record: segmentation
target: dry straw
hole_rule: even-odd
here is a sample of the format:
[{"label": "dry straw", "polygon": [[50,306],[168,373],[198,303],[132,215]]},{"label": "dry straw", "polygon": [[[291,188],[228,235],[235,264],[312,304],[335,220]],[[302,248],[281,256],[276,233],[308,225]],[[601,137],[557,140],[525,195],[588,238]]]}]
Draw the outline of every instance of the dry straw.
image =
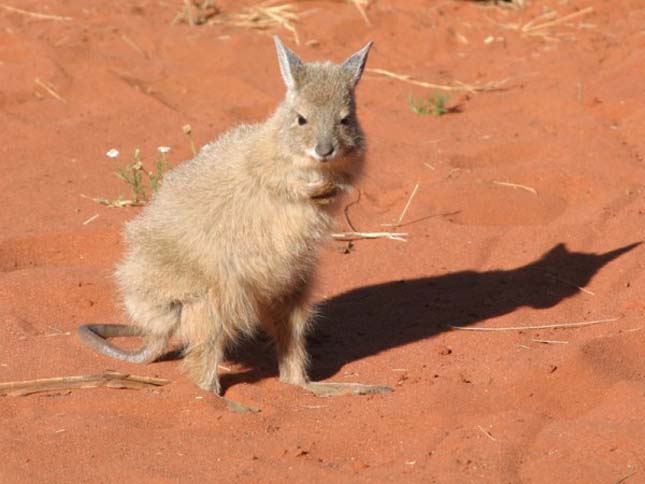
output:
[{"label": "dry straw", "polygon": [[412,201],[416,194],[419,188],[420,184],[416,183],[415,187],[413,189],[396,222],[392,224],[382,224],[382,226],[397,227],[401,226],[403,220],[410,206]]},{"label": "dry straw", "polygon": [[609,319],[603,319],[599,320],[569,323],[534,325],[507,327],[471,327],[448,325],[451,329],[468,331],[489,332],[521,331],[530,330],[552,329],[563,328],[572,328],[596,325],[618,321],[621,318],[611,318]]},{"label": "dry straw", "polygon": [[66,391],[81,388],[94,388],[99,387],[136,389],[163,386],[172,382],[165,379],[132,375],[125,373],[109,370],[107,370],[101,374],[58,377],[42,379],[28,380],[0,383],[0,396],[8,395],[11,396],[23,396],[36,393],[47,392]]},{"label": "dry straw", "polygon": [[352,4],[353,4],[360,14],[364,21],[368,26],[371,26],[371,22],[368,17],[366,12],[366,8],[370,6],[371,0],[347,0]]},{"label": "dry straw", "polygon": [[545,40],[558,42],[560,37],[567,36],[571,37],[572,33],[553,33],[550,29],[556,26],[562,25],[575,19],[589,14],[593,12],[594,8],[590,6],[576,12],[560,17],[557,11],[552,10],[538,16],[524,24],[516,23],[498,23],[489,18],[491,22],[507,30],[512,30],[517,31],[523,36],[534,36],[541,37]]},{"label": "dry straw", "polygon": [[63,97],[59,95],[52,84],[42,80],[39,77],[34,79],[35,84],[42,88],[46,91],[54,98],[61,102],[65,103],[67,101]]},{"label": "dry straw", "polygon": [[7,5],[3,4],[0,4],[0,8],[4,10],[9,12],[18,14],[32,18],[43,20],[64,21],[68,21],[73,20],[72,17],[60,16],[56,15],[46,14],[25,10]]},{"label": "dry straw", "polygon": [[264,2],[258,5],[244,8],[241,12],[221,15],[209,22],[215,24],[223,24],[263,31],[282,27],[292,33],[295,44],[300,44],[300,38],[295,25],[302,13],[297,10],[294,4],[289,3],[273,5],[274,2]]},{"label": "dry straw", "polygon": [[219,9],[217,8],[212,0],[203,0],[201,3],[196,0],[184,0],[184,4],[172,21],[172,25],[182,22],[189,24],[192,27],[206,23],[211,18],[219,13]]},{"label": "dry straw", "polygon": [[388,78],[397,80],[425,88],[449,91],[464,91],[472,93],[490,91],[502,90],[510,80],[510,78],[484,83],[467,84],[460,81],[455,81],[451,84],[438,84],[414,79],[411,75],[402,74],[379,68],[366,68],[365,71],[379,75]]},{"label": "dry straw", "polygon": [[534,194],[535,195],[537,195],[537,192],[535,188],[525,185],[518,184],[514,183],[498,181],[493,181],[494,184],[502,186],[509,187],[517,189],[522,189],[530,192]]}]

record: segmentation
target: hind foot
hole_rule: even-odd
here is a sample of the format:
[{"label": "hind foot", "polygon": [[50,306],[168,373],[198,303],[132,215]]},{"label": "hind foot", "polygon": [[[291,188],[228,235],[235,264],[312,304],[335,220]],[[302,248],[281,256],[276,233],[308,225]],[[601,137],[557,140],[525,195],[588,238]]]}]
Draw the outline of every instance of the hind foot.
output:
[{"label": "hind foot", "polygon": [[220,384],[218,379],[216,382],[212,382],[208,384],[200,385],[201,388],[213,394],[224,403],[229,410],[236,413],[257,413],[262,410],[256,408],[247,406],[223,396],[223,392]]}]

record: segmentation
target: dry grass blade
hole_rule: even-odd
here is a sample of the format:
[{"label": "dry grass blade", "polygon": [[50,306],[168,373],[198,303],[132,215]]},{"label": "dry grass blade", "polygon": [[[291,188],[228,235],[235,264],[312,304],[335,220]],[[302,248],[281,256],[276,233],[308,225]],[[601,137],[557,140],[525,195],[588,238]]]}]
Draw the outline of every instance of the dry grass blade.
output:
[{"label": "dry grass blade", "polygon": [[400,226],[406,213],[410,206],[413,199],[417,192],[419,188],[419,183],[416,184],[409,197],[404,207],[397,220],[394,224],[382,224],[382,226],[396,227]]},{"label": "dry grass blade", "polygon": [[70,376],[0,383],[0,395],[5,396],[23,396],[36,393],[85,388],[107,387],[112,388],[123,388],[138,389],[152,386],[155,387],[170,384],[171,380],[150,377],[131,375],[129,374],[108,370],[100,374],[76,376]]},{"label": "dry grass blade", "polygon": [[121,34],[121,39],[130,47],[137,52],[146,59],[149,59],[147,52],[143,49],[125,34]]},{"label": "dry grass blade", "polygon": [[45,81],[43,81],[39,78],[35,78],[34,82],[39,86],[49,93],[51,96],[60,101],[66,104],[66,100],[56,92],[53,85]]},{"label": "dry grass blade", "polygon": [[489,18],[488,20],[501,27],[508,30],[514,30],[520,32],[522,36],[534,36],[541,37],[545,40],[549,41],[558,42],[560,37],[573,37],[572,33],[551,33],[547,31],[552,27],[563,24],[576,18],[593,12],[593,7],[588,7],[558,19],[558,13],[555,11],[549,11],[534,18],[523,25],[515,23],[499,23]]},{"label": "dry grass blade", "polygon": [[552,279],[560,282],[564,284],[569,286],[574,287],[583,292],[592,296],[596,296],[594,292],[578,285],[551,272],[546,271],[545,274],[547,277],[551,277]]},{"label": "dry grass blade", "polygon": [[487,437],[491,440],[496,442],[497,441],[491,433],[483,428],[481,425],[478,425],[478,429]]},{"label": "dry grass blade", "polygon": [[121,199],[111,200],[106,198],[100,197],[96,197],[94,198],[81,195],[84,198],[88,198],[93,201],[102,205],[112,208],[119,208],[135,206],[141,206],[145,204],[141,201],[125,200]]},{"label": "dry grass blade", "polygon": [[569,328],[589,326],[617,321],[621,318],[611,318],[609,319],[605,319],[590,321],[569,323],[538,325],[534,325],[510,327],[466,327],[462,326],[448,325],[451,329],[460,330],[486,332],[484,331],[494,332],[535,330],[561,328]]},{"label": "dry grass blade", "polygon": [[[521,31],[525,33],[529,33],[548,28],[553,26],[558,25],[576,18],[590,13],[594,10],[593,7],[588,7],[579,11],[554,20],[550,20],[542,23],[536,23],[537,19],[543,20],[557,17],[557,13],[551,12],[535,19],[522,26]],[[545,16],[551,14],[548,18]]]},{"label": "dry grass blade", "polygon": [[414,79],[411,75],[401,74],[378,68],[366,68],[365,71],[380,75],[384,77],[394,79],[414,85],[427,88],[448,91],[464,91],[473,93],[480,92],[500,90],[510,81],[510,78],[481,84],[467,84],[456,80],[452,85],[430,83]]},{"label": "dry grass blade", "polygon": [[25,10],[7,5],[3,4],[0,4],[0,8],[1,8],[9,12],[15,13],[27,16],[34,18],[45,20],[64,21],[69,21],[74,19],[71,17],[61,16],[41,13]]},{"label": "dry grass blade", "polygon": [[530,340],[537,343],[546,344],[566,344],[570,343],[568,341],[556,340],[549,340],[535,339]]},{"label": "dry grass blade", "polygon": [[213,23],[230,25],[243,28],[248,28],[258,30],[269,30],[277,27],[281,27],[291,32],[294,38],[296,44],[300,45],[300,38],[294,24],[299,18],[300,14],[293,4],[288,3],[280,5],[259,5],[245,8],[242,12],[222,16],[212,21]]},{"label": "dry grass blade", "polygon": [[615,484],[621,484],[625,482],[633,476],[637,471],[638,470],[634,469],[632,471],[624,476],[614,483]]},{"label": "dry grass blade", "polygon": [[389,232],[364,232],[350,231],[348,232],[335,233],[331,235],[335,240],[344,241],[349,241],[365,239],[374,239],[383,238],[405,242],[408,241],[404,238],[408,235],[407,233]]},{"label": "dry grass blade", "polygon": [[371,22],[367,16],[366,9],[369,5],[371,0],[347,0],[356,7],[367,26],[371,26]]},{"label": "dry grass blade", "polygon": [[87,225],[98,218],[99,216],[99,214],[96,214],[87,219],[81,224],[83,225]]},{"label": "dry grass blade", "polygon": [[529,186],[518,184],[508,182],[494,181],[492,182],[497,185],[509,187],[517,189],[522,189],[530,192],[534,194],[535,195],[537,195],[537,190]]}]

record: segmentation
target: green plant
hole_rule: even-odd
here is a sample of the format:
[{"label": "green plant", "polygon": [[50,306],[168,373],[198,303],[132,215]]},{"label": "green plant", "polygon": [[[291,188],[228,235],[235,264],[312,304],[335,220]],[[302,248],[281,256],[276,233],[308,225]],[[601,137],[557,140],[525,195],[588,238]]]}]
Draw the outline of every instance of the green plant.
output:
[{"label": "green plant", "polygon": [[423,97],[416,99],[411,95],[408,99],[408,105],[413,112],[418,115],[426,115],[431,114],[436,117],[439,117],[447,113],[450,110],[446,107],[449,97],[442,93],[436,93],[435,95],[429,94],[425,99]]},{"label": "green plant", "polygon": [[132,204],[140,204],[146,201],[147,197],[145,189],[143,185],[143,173],[149,173],[144,170],[142,161],[140,159],[140,151],[137,147],[134,152],[134,162],[131,164],[126,164],[124,168],[117,168],[116,171],[117,176],[127,183],[131,188],[133,195]]},{"label": "green plant", "polygon": [[[170,147],[160,146],[158,149],[158,154],[154,161],[153,169],[149,171],[146,170],[141,159],[141,153],[139,149],[135,149],[133,157],[133,162],[127,164],[123,167],[116,167],[116,175],[130,186],[132,193],[132,199],[125,199],[121,194],[117,199],[113,200],[100,197],[92,199],[101,204],[111,207],[121,207],[142,205],[149,200],[147,193],[144,175],[148,178],[151,193],[153,193],[159,188],[165,173],[170,167],[167,162],[165,154],[170,151]],[[106,154],[109,158],[114,159],[118,158],[119,152],[117,149],[111,149]]]},{"label": "green plant", "polygon": [[166,171],[168,170],[169,166],[166,160],[165,155],[170,149],[167,147],[163,146],[158,148],[159,156],[155,159],[154,166],[154,171],[147,172],[150,181],[151,187],[153,194],[157,190],[161,182]]},{"label": "green plant", "polygon": [[[125,182],[131,187],[132,195],[132,199],[125,199],[121,194],[117,199],[113,200],[101,197],[93,198],[95,202],[112,207],[121,207],[142,205],[148,201],[144,174],[148,179],[151,193],[154,194],[159,187],[165,174],[170,167],[166,159],[166,155],[171,149],[166,146],[158,146],[158,153],[153,162],[153,168],[149,171],[144,168],[141,158],[141,153],[139,149],[135,149],[132,163],[127,164],[123,167],[117,167],[116,172],[117,176]],[[197,155],[198,151],[192,133],[192,128],[189,124],[182,127],[184,133],[188,138],[193,155]],[[120,153],[116,148],[112,148],[105,155],[112,159],[116,159]]]}]

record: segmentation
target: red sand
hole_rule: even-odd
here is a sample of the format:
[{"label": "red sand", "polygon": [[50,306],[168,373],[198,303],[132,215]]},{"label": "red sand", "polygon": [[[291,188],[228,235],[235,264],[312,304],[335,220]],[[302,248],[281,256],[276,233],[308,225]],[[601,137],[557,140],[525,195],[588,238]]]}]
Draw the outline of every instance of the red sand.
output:
[{"label": "red sand", "polygon": [[[277,33],[305,59],[342,59],[371,39],[376,42],[367,66],[411,75],[432,83],[508,81],[504,91],[450,94],[449,106],[459,111],[439,117],[415,115],[407,106],[408,95],[424,96],[429,90],[366,72],[359,89],[359,112],[369,139],[369,153],[361,200],[348,211],[360,230],[382,230],[381,224],[395,221],[417,181],[421,185],[404,219],[408,241],[359,241],[348,255],[334,242],[323,250],[316,293],[325,313],[311,339],[312,374],[318,378],[388,384],[396,388],[392,394],[321,399],[278,383],[271,349],[252,343],[229,363],[233,371],[224,375],[227,396],[263,410],[258,415],[233,415],[179,372],[176,360],[141,367],[110,360],[81,346],[73,331],[82,322],[119,321],[121,315],[110,272],[122,253],[121,228],[139,209],[109,209],[81,196],[115,198],[128,189],[113,173],[138,146],[148,163],[159,145],[171,145],[170,161],[177,163],[191,153],[180,126],[190,122],[200,145],[236,123],[262,120],[280,100],[283,90],[271,38],[255,31],[223,26],[170,25],[181,1],[16,0],[10,6],[72,20],[39,19],[0,7],[0,339],[0,381],[95,373],[107,368],[168,378],[173,383],[158,390],[89,389],[0,399],[0,479],[4,482],[159,482],[196,481],[305,482],[396,481],[451,483],[636,483],[645,480],[644,245],[609,253],[645,238],[645,104],[642,78],[645,71],[645,7],[641,0],[530,2],[524,11],[467,2],[375,0],[367,11],[373,25],[367,27],[355,8],[342,2],[316,1],[297,3],[301,11],[316,9],[297,23],[301,46],[283,29]],[[452,331],[449,325],[486,328],[610,319],[619,320],[582,328],[503,332]],[[561,17],[591,6],[593,11],[542,30],[549,37],[521,35],[518,29],[550,7]],[[227,13],[241,8],[237,2],[216,2]],[[104,155],[113,146],[123,153],[115,162]],[[533,191],[498,183],[524,184]]]}]

